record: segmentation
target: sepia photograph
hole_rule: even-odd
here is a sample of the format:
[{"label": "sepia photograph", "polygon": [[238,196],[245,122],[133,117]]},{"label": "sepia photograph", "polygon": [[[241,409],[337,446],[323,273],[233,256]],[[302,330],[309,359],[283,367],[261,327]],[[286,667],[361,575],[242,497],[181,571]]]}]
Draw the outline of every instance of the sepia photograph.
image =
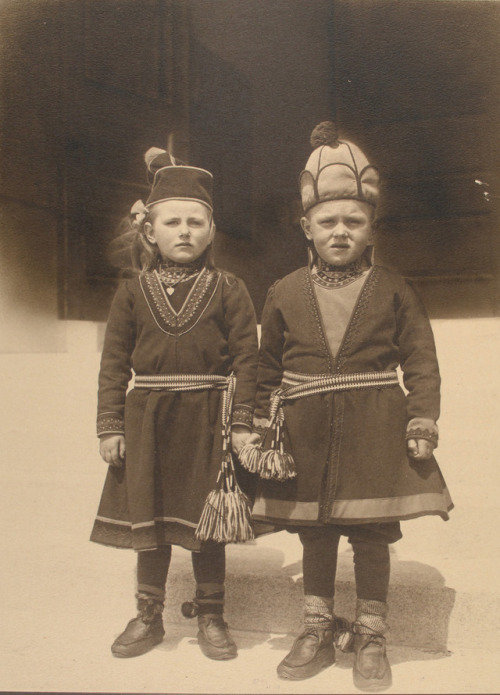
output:
[{"label": "sepia photograph", "polygon": [[500,412],[500,0],[0,0],[0,335],[3,625],[0,650],[0,692],[198,695],[323,695],[381,692],[415,695],[498,694],[500,475],[495,441]]}]

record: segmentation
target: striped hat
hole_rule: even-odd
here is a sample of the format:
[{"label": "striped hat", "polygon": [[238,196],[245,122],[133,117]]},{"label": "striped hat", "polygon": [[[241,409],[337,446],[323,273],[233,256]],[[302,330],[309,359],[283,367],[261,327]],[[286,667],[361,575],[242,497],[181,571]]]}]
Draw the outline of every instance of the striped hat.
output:
[{"label": "striped hat", "polygon": [[368,160],[362,151],[353,143],[339,139],[335,123],[326,121],[319,124],[312,132],[310,142],[314,149],[307,162],[305,168],[300,175],[300,188],[304,213],[319,203],[330,200],[349,199],[359,200],[376,206],[379,196],[379,177],[378,170]]}]

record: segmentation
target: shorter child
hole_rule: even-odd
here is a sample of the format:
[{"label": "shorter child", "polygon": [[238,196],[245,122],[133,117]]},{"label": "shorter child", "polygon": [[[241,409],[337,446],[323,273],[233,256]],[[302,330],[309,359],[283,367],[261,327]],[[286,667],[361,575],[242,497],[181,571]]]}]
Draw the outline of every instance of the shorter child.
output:
[{"label": "shorter child", "polygon": [[[263,313],[255,427],[265,433],[261,450],[248,443],[240,454],[242,463],[262,476],[253,510],[254,518],[296,531],[302,543],[305,608],[304,630],[278,668],[279,677],[296,680],[310,677],[335,662],[335,630],[342,621],[334,618],[333,605],[338,545],[343,534],[353,546],[357,604],[351,647],[355,651],[354,684],[364,690],[381,690],[391,685],[391,671],[386,655],[385,636],[390,565],[389,544],[401,539],[400,520],[436,513],[446,520],[453,505],[432,452],[437,444],[440,380],[432,332],[425,310],[410,286],[397,274],[372,262],[373,220],[379,193],[379,174],[356,145],[338,138],[334,124],[327,122],[317,126],[310,140],[314,148],[300,179],[304,217],[300,220],[309,245],[310,263],[275,283],[269,291]],[[400,365],[408,395],[399,387],[396,368]]]},{"label": "shorter child", "polygon": [[[164,639],[162,613],[172,545],[179,545],[191,551],[196,587],[195,612],[198,616],[198,642],[206,657],[219,660],[234,658],[238,651],[223,619],[225,567],[225,542],[249,539],[253,535],[245,514],[250,505],[237,484],[229,442],[237,453],[250,435],[257,364],[257,332],[254,308],[242,280],[213,266],[210,250],[215,231],[212,209],[212,175],[205,170],[176,163],[167,152],[153,148],[146,153],[148,169],[154,181],[145,207],[139,200],[133,207],[132,253],[138,273],[121,284],[112,303],[106,331],[99,378],[97,430],[100,438],[100,453],[109,468],[91,540],[106,545],[137,550],[137,597],[139,613],[113,643],[111,652],[118,657],[133,657],[147,652]],[[134,387],[126,393],[133,370],[135,376]],[[231,516],[220,514],[222,504],[231,512]]]}]

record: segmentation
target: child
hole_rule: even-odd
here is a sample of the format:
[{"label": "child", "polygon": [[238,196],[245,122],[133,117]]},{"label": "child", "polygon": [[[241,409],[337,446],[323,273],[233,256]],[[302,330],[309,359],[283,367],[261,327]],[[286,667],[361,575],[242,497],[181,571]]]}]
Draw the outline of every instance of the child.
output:
[{"label": "child", "polygon": [[[101,544],[137,550],[137,588],[138,614],[112,644],[112,653],[119,658],[142,655],[164,639],[162,613],[172,544],[191,550],[196,586],[195,612],[198,616],[198,642],[205,656],[217,660],[234,658],[238,651],[223,619],[225,564],[225,542],[252,538],[245,515],[247,501],[235,481],[229,439],[236,454],[250,435],[258,355],[256,319],[252,303],[242,280],[212,266],[211,247],[215,230],[212,214],[212,175],[205,170],[177,163],[166,151],[151,147],[145,157],[153,184],[145,207],[139,200],[132,209],[135,232],[125,235],[133,238],[133,256],[140,273],[120,285],[111,307],[104,343],[99,380],[97,428],[102,458],[110,465],[91,539]],[[134,388],[126,394],[132,368],[135,375]],[[224,503],[234,516],[219,514]]]},{"label": "child", "polygon": [[[304,630],[278,668],[279,677],[291,679],[309,678],[335,662],[334,633],[342,619],[334,619],[333,602],[338,543],[343,534],[353,546],[357,602],[351,642],[355,653],[354,682],[359,689],[384,689],[391,684],[391,670],[386,656],[385,639],[389,574],[389,544],[401,539],[400,520],[436,513],[446,520],[453,505],[432,453],[437,444],[440,378],[431,328],[426,313],[410,286],[394,272],[371,263],[372,225],[379,192],[379,175],[356,145],[338,139],[334,124],[325,121],[312,132],[313,151],[299,180],[305,217],[300,220],[310,248],[309,264],[272,285],[263,312],[255,429],[265,433],[261,450],[248,443],[239,455],[243,464],[262,475],[253,511],[254,518],[298,532],[303,548],[305,611]],[[408,396],[403,395],[395,370],[401,365]]]}]

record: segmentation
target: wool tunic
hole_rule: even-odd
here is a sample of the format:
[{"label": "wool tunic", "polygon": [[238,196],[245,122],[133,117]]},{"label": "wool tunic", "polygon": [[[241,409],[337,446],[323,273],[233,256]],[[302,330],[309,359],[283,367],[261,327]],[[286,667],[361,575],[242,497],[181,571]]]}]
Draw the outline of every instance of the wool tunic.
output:
[{"label": "wool tunic", "polygon": [[[98,434],[125,433],[126,459],[123,468],[109,467],[91,539],[102,544],[139,550],[152,549],[165,544],[179,544],[191,550],[199,550],[200,546],[194,535],[207,495],[214,488],[222,460],[221,409],[221,392],[214,390],[183,392],[138,388],[127,391],[132,372],[136,375],[194,374],[229,375],[232,371],[236,378],[232,424],[250,424],[253,411],[258,349],[255,311],[243,281],[224,271],[202,268],[180,310],[175,311],[156,270],[123,282],[118,289],[112,304],[105,336],[99,379],[98,408]],[[250,476],[238,466],[238,474],[243,487],[250,482]]]},{"label": "wool tunic", "polygon": [[[409,284],[397,274],[381,266],[373,266],[364,279],[338,350],[332,353],[310,268],[302,268],[280,280],[269,291],[263,313],[256,418],[268,417],[270,395],[281,383],[284,370],[306,375],[387,372],[401,367],[405,391],[398,384],[312,395],[283,403],[285,451],[292,453],[298,475],[284,482],[260,480],[253,512],[255,520],[275,523],[289,528],[330,524],[350,526],[357,524],[379,524],[431,514],[447,519],[453,505],[436,460],[414,461],[407,456],[406,439],[407,424],[415,418],[435,421],[439,418],[440,398],[440,377],[431,327],[423,305]],[[270,445],[269,434],[263,448]]]}]

